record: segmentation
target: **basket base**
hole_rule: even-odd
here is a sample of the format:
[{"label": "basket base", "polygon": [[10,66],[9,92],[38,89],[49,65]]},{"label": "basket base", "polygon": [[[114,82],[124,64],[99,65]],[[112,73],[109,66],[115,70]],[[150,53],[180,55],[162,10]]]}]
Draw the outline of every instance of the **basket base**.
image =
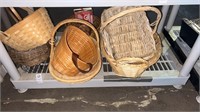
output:
[{"label": "basket base", "polygon": [[81,73],[76,76],[70,77],[71,76],[66,76],[65,74],[65,76],[61,74],[52,67],[51,62],[49,65],[49,70],[52,76],[57,80],[62,82],[71,83],[80,83],[85,82],[91,79],[95,76],[97,75],[101,68],[101,63],[102,65],[101,59],[98,59],[97,63],[96,63],[90,71],[90,72],[83,74]]}]

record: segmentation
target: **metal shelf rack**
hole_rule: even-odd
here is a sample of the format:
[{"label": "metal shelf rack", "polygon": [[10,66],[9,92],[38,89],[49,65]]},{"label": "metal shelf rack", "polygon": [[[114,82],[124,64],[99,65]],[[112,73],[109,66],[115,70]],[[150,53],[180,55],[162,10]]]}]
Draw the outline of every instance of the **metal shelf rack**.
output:
[{"label": "metal shelf rack", "polygon": [[[115,76],[105,59],[103,57],[103,63],[102,68],[99,74],[91,80],[87,82],[79,84],[72,84],[62,83],[54,80],[48,72],[47,67],[49,62],[45,62],[32,68],[16,68],[13,63],[4,47],[0,41],[0,60],[3,64],[11,77],[11,81],[17,90],[18,88],[22,92],[27,89],[38,88],[66,88],[89,87],[111,87],[134,86],[154,86],[169,85],[173,85],[178,88],[179,88],[186,83],[189,77],[189,73],[198,58],[200,54],[200,50],[194,50],[196,49],[200,49],[200,36],[199,36],[194,46],[191,51],[191,52],[183,66],[178,62],[174,54],[170,48],[170,45],[167,44],[167,40],[163,39],[162,42],[164,46],[162,55],[159,61],[154,65],[144,72],[140,78],[134,79],[119,77]],[[164,29],[170,29],[172,25],[179,7],[179,5],[200,5],[200,0],[139,0],[92,0],[94,1],[88,0],[47,0],[43,1],[39,0],[28,0],[30,1],[24,0],[0,0],[0,7],[8,7],[14,6],[17,7],[25,7],[23,6],[30,7],[82,7],[86,6],[99,7],[122,6],[147,5],[163,5],[162,9],[163,17],[161,21],[158,29],[158,33],[160,33],[164,27],[163,27],[168,11],[170,5],[177,5],[173,7],[167,25]],[[6,17],[5,15],[1,18],[6,21]],[[10,26],[8,20],[7,22],[7,26]],[[2,8],[2,13],[4,9]]]}]

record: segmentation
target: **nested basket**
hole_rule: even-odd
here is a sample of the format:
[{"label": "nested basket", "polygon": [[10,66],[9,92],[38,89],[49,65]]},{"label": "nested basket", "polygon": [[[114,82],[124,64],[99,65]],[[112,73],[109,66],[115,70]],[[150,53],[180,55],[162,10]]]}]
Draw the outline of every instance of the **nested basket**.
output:
[{"label": "nested basket", "polygon": [[14,62],[15,64],[23,66],[22,65],[28,66],[30,67],[41,63],[42,62],[43,62],[49,58],[50,52],[50,47],[48,43],[45,44],[41,46],[39,46],[35,48],[31,49],[27,51],[18,51],[10,47],[7,47],[8,52],[10,56]]},{"label": "nested basket", "polygon": [[[99,71],[101,67],[101,60],[99,44],[99,38],[98,33],[94,26],[93,26],[89,23],[83,20],[75,19],[67,19],[57,24],[53,31],[51,39],[51,49],[50,58],[49,69],[52,76],[56,79],[63,82],[74,83],[84,82],[89,80],[95,76]],[[54,36],[57,29],[61,26],[69,23],[76,23],[83,24],[91,28],[95,34],[94,38],[89,36],[84,32],[75,26],[69,25],[64,31],[61,38],[56,46],[55,45],[54,40]]]},{"label": "nested basket", "polygon": [[[11,27],[5,31],[4,32],[0,31],[0,40],[4,43],[12,48],[17,50],[20,51],[26,51],[42,45],[46,43],[50,38],[51,35],[50,35],[53,28],[54,27],[48,14],[45,8],[40,8],[34,12],[29,9],[25,8],[21,8],[24,10],[28,12],[29,12],[30,15],[29,15],[22,20]],[[21,18],[15,10],[13,13],[18,19]],[[12,11],[14,10],[13,8]]]},{"label": "nested basket", "polygon": [[[151,7],[145,6],[147,7],[116,7],[110,8],[106,10],[102,13],[101,22],[101,26],[100,31],[102,38],[101,46],[103,55],[104,55],[111,65],[111,66],[116,74],[120,76],[131,77],[137,77],[141,75],[148,67],[156,62],[159,58],[161,54],[161,44],[159,36],[156,33],[157,27],[159,23],[161,17],[161,13],[160,12],[157,8]],[[149,20],[146,15],[146,11],[152,11],[156,13],[157,15],[156,21],[151,24],[150,24]]]}]

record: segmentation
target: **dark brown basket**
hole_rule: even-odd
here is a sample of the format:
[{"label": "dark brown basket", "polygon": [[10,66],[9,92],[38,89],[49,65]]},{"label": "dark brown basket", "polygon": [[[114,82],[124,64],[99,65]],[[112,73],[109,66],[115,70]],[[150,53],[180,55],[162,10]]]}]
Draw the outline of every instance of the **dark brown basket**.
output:
[{"label": "dark brown basket", "polygon": [[49,44],[44,44],[44,45],[37,47],[27,51],[18,51],[10,47],[7,47],[8,52],[10,56],[14,62],[15,64],[19,65],[23,65],[31,67],[32,66],[39,64],[44,61],[47,60],[50,54],[50,48]]}]

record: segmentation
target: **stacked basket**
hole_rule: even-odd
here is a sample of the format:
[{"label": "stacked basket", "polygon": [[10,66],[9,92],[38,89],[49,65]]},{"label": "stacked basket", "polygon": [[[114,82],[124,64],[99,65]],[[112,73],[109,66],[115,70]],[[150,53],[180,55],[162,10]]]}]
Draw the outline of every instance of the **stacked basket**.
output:
[{"label": "stacked basket", "polygon": [[[156,30],[161,17],[161,15],[160,11],[156,8],[152,7],[146,7],[148,6],[144,7],[116,7],[110,8],[106,10],[102,13],[101,21],[101,25],[100,32],[102,37],[101,46],[103,55],[105,56],[111,65],[111,66],[116,74],[120,76],[131,77],[137,77],[141,75],[143,71],[147,69],[150,65],[154,64],[159,58],[161,54],[161,44],[159,36],[156,34]],[[146,11],[152,11],[156,13],[157,17],[156,21],[151,24],[150,24],[148,19],[146,15]]]},{"label": "stacked basket", "polygon": [[11,16],[17,23],[4,32],[0,31],[0,39],[3,43],[7,45],[8,52],[15,63],[20,65],[33,66],[40,63],[44,61],[49,57],[50,49],[48,44],[47,43],[50,38],[51,32],[53,28],[53,25],[51,21],[45,8],[39,8],[38,10],[34,11],[28,8],[21,8],[26,11],[27,11],[29,15],[23,19],[21,18],[14,8],[10,8],[8,11]]}]

